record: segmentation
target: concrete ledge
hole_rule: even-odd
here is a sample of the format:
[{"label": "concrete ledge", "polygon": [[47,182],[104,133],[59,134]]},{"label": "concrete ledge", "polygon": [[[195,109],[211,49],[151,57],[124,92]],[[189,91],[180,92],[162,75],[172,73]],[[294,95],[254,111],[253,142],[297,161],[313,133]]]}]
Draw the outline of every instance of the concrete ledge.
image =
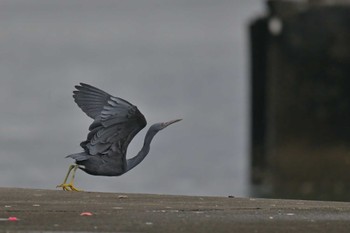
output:
[{"label": "concrete ledge", "polygon": [[[137,194],[96,193],[86,192],[66,192],[62,191],[12,188],[0,188],[0,232],[46,232],[50,231],[63,232],[207,232],[282,232],[286,233],[291,232],[335,232],[350,232],[350,203],[290,200],[214,197],[183,196]],[[5,221],[10,216],[18,217],[19,221]],[[90,212],[93,216],[81,216],[81,212]]]}]

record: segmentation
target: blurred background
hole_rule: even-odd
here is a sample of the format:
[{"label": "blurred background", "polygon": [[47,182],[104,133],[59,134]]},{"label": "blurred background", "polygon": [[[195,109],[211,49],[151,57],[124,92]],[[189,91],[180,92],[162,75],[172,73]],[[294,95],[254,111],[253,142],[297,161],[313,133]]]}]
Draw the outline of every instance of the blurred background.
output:
[{"label": "blurred background", "polygon": [[[350,44],[350,0],[215,0],[151,0],[119,1],[67,0],[55,1],[33,0],[0,0],[0,117],[0,186],[53,189],[61,183],[72,160],[63,158],[68,154],[80,152],[79,142],[85,140],[91,120],[77,107],[72,98],[73,85],[83,82],[93,85],[113,95],[124,98],[137,106],[146,117],[149,124],[182,118],[181,122],[173,125],[156,136],[149,155],[138,167],[120,177],[95,177],[78,171],[76,179],[76,187],[89,191],[150,193],[194,195],[247,196],[350,201],[350,125],[348,121],[350,114]],[[128,157],[135,156],[141,147],[146,130],[142,130],[129,146]]]},{"label": "blurred background", "polygon": [[[73,86],[81,82],[88,83],[129,101],[138,106],[146,117],[149,124],[180,118],[185,120],[170,127],[156,136],[149,155],[137,168],[120,177],[94,177],[81,172],[77,172],[76,187],[89,191],[100,191],[202,195],[224,195],[245,196],[250,195],[249,118],[250,89],[249,84],[249,39],[248,26],[251,21],[264,13],[264,2],[260,0],[218,0],[214,1],[200,0],[152,0],[122,1],[64,0],[56,1],[34,0],[0,0],[0,117],[0,186],[54,189],[63,179],[69,165],[74,161],[63,158],[69,154],[82,151],[78,144],[86,137],[91,120],[77,107],[72,98]],[[142,146],[145,129],[129,145],[128,156],[134,156]]]},{"label": "blurred background", "polygon": [[251,90],[252,95],[251,130],[251,167],[252,195],[279,198],[308,199],[350,201],[350,125],[348,121],[350,114],[350,76],[350,0],[324,0],[294,1],[270,0],[265,3],[268,9],[266,15],[257,18],[250,24],[251,54]]}]

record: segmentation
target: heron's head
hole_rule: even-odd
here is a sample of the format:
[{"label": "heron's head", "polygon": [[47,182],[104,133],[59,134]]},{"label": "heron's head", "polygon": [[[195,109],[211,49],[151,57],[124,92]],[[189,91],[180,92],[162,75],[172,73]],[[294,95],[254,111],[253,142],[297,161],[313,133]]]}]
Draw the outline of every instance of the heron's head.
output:
[{"label": "heron's head", "polygon": [[181,121],[183,119],[177,119],[175,120],[164,122],[153,124],[150,129],[155,131],[159,131],[174,123]]}]

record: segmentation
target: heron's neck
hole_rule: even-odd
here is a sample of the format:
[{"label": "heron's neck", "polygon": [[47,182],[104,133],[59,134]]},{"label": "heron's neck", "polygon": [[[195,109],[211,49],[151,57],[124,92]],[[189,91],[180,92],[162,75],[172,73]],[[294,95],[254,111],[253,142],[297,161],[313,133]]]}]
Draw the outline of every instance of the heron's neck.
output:
[{"label": "heron's neck", "polygon": [[154,136],[156,135],[158,131],[154,131],[149,129],[145,137],[143,146],[139,153],[135,156],[134,157],[127,160],[127,172],[136,166],[146,157],[150,150],[150,144]]}]

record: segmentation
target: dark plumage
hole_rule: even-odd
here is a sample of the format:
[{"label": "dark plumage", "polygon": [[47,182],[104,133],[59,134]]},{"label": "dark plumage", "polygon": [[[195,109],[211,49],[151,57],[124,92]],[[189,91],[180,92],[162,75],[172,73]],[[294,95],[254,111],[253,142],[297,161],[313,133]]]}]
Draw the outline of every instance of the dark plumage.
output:
[{"label": "dark plumage", "polygon": [[[147,123],[143,114],[139,111],[137,107],[125,100],[111,95],[97,88],[87,84],[80,83],[74,92],[73,97],[78,106],[90,117],[94,120],[89,129],[89,133],[86,140],[80,144],[84,151],[79,153],[66,156],[75,159],[77,165],[72,165],[69,170],[64,182],[58,186],[66,190],[71,190],[78,191],[73,185],[75,171],[79,168],[87,173],[92,175],[111,176],[118,176],[130,170],[142,161],[148,153],[150,149],[150,143],[156,133],[171,124],[180,121],[181,119],[155,124],[150,127],[145,137],[144,145],[139,153],[134,157],[127,160],[126,157],[127,147],[136,134],[145,127]],[[65,184],[71,170],[73,170],[72,180],[69,184]]]}]

